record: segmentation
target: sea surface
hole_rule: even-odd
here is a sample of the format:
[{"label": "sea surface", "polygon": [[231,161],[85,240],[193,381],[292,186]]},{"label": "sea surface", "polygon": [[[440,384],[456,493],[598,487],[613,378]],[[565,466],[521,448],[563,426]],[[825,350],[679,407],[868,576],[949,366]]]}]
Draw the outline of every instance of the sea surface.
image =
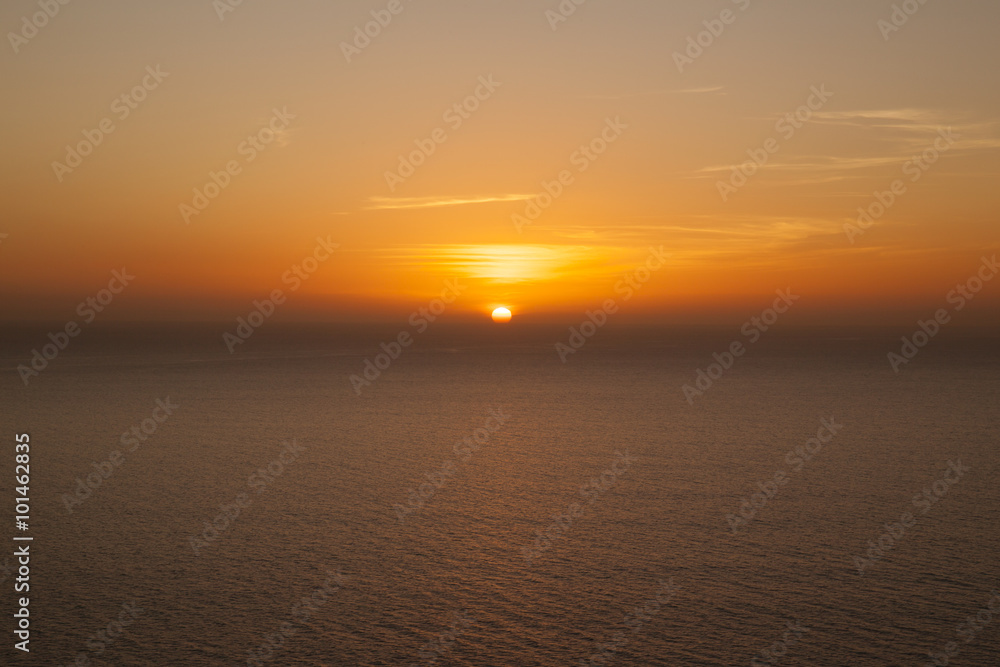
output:
[{"label": "sea surface", "polygon": [[[397,331],[343,333],[337,326],[282,328],[275,323],[229,353],[216,326],[85,332],[25,386],[15,368],[47,341],[45,328],[6,330],[0,359],[4,464],[0,481],[8,540],[13,534],[14,434],[31,435],[31,654],[22,657],[4,646],[2,664],[375,666],[726,665],[926,665],[952,641],[959,646],[951,665],[1000,666],[1000,409],[1000,354],[995,337],[941,334],[896,374],[886,360],[904,332],[767,334],[689,403],[682,388],[742,335],[737,331],[602,332],[562,363],[553,346],[567,331],[420,337],[357,395],[350,381]],[[1,570],[6,642],[12,643],[13,573]],[[979,613],[978,631],[961,625]]]}]

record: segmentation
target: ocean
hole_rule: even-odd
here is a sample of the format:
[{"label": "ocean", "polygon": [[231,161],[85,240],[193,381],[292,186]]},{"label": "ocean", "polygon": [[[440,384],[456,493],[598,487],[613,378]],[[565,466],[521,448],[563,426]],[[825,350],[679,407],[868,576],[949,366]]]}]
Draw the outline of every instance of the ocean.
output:
[{"label": "ocean", "polygon": [[[725,368],[708,369],[740,332],[679,330],[603,331],[563,362],[553,349],[565,330],[429,332],[410,347],[378,357],[395,330],[268,324],[231,355],[220,339],[226,325],[87,330],[25,386],[16,369],[47,341],[45,327],[4,331],[0,393],[8,452],[0,486],[13,523],[15,434],[30,435],[30,653],[6,664],[70,665],[507,666],[592,665],[926,665],[945,656],[953,665],[1000,666],[1000,501],[998,436],[1000,357],[996,337],[945,332],[896,373],[886,360],[902,333],[819,330],[768,334]],[[15,564],[12,555],[0,562],[8,629],[13,630]]]}]

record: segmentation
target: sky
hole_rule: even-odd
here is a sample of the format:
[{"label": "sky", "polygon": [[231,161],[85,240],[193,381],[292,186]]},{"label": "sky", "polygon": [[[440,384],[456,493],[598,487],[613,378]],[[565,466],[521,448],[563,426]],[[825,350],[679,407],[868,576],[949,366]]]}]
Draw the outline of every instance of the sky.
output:
[{"label": "sky", "polygon": [[[40,3],[10,0],[0,7],[3,152],[0,197],[0,297],[3,321],[63,321],[123,269],[136,276],[101,316],[109,321],[231,320],[279,288],[287,298],[281,317],[338,321],[395,320],[436,298],[451,279],[463,287],[448,316],[481,319],[503,304],[518,317],[568,321],[623,292],[615,289],[653,256],[667,256],[622,306],[620,318],[668,324],[738,322],[768,306],[779,288],[802,296],[793,318],[804,324],[900,324],[931,314],[998,249],[1000,151],[999,4],[984,0],[908,3],[912,16],[888,0],[700,0],[681,3],[589,0],[578,6],[555,0],[244,1],[70,2],[31,23]],[[963,317],[966,324],[999,324],[1000,284],[988,284]],[[334,249],[312,264],[320,239]],[[304,261],[316,271],[287,280]]]}]

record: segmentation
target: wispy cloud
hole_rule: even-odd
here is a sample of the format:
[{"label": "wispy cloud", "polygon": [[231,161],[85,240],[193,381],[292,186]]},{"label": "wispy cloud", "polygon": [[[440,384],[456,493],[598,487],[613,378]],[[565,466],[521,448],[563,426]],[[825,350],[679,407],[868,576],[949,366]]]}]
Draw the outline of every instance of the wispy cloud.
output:
[{"label": "wispy cloud", "polygon": [[692,88],[669,91],[667,91],[667,94],[707,94],[716,93],[724,95],[726,94],[723,86],[714,86],[712,87],[706,87]]},{"label": "wispy cloud", "polygon": [[550,245],[532,244],[510,245],[456,245],[422,245],[387,249],[380,253],[385,261],[409,270],[433,270],[498,283],[520,283],[555,279],[584,271],[596,275],[604,274],[612,257],[622,253],[621,249],[576,245]]},{"label": "wispy cloud", "polygon": [[529,194],[508,194],[504,195],[480,196],[465,196],[445,197],[439,196],[408,198],[371,197],[365,210],[390,210],[432,208],[469,205],[502,202],[523,201],[531,199],[536,195]]},{"label": "wispy cloud", "polygon": [[[899,161],[899,156],[881,157],[848,157],[826,156],[802,156],[800,157],[791,157],[783,161],[775,159],[769,162],[766,166],[773,170],[786,170],[795,172],[812,171],[851,170],[875,168],[887,165],[896,165]],[[698,170],[697,174],[711,173],[709,174],[729,173],[737,166],[731,164],[705,167]]]},{"label": "wispy cloud", "polygon": [[930,109],[904,108],[900,109],[864,110],[820,111],[813,113],[813,118],[819,122],[853,125],[900,125],[927,124],[941,121],[944,114]]},{"label": "wispy cloud", "polygon": [[723,86],[713,86],[711,87],[704,87],[670,90],[660,90],[619,94],[613,95],[587,95],[581,97],[584,99],[619,100],[651,96],[684,95],[713,94],[726,95]]},{"label": "wispy cloud", "polygon": [[[759,166],[759,171],[782,175],[781,186],[831,183],[869,178],[889,168],[894,169],[933,146],[941,131],[948,130],[957,140],[948,153],[970,156],[985,151],[996,151],[1000,146],[1000,121],[971,119],[967,114],[959,114],[939,109],[900,108],[896,109],[864,109],[814,112],[809,122],[825,128],[828,138],[826,143],[835,146],[834,152],[797,154],[783,152]],[[720,178],[736,169],[738,164],[715,164],[696,170],[689,178]],[[969,169],[974,173],[982,173],[981,165],[977,164]],[[747,156],[740,153],[740,159],[745,162]]]},{"label": "wispy cloud", "polygon": [[538,227],[556,237],[587,240],[593,243],[628,244],[653,244],[666,243],[678,250],[709,246],[715,252],[725,245],[733,244],[743,247],[750,245],[760,247],[779,240],[786,241],[837,228],[836,222],[823,218],[798,216],[746,215],[729,216],[722,218],[715,215],[687,216],[682,220],[666,220],[661,224],[577,225],[567,225],[549,228]]},{"label": "wispy cloud", "polygon": [[997,148],[1000,144],[998,133],[1000,122],[993,120],[973,120],[966,114],[958,114],[947,110],[903,108],[898,109],[831,111],[820,111],[815,113],[811,121],[823,125],[847,127],[876,133],[879,139],[896,145],[904,152],[926,144],[927,138],[946,128],[952,129],[961,140],[956,148],[964,150]]}]

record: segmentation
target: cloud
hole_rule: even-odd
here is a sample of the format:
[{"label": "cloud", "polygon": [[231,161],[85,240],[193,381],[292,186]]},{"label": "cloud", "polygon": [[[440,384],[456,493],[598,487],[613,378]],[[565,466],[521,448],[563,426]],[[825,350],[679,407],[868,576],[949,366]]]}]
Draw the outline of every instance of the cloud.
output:
[{"label": "cloud", "polygon": [[712,87],[705,87],[685,89],[671,91],[667,91],[667,94],[705,94],[716,93],[724,95],[726,94],[723,86],[714,86]]},{"label": "cloud", "polygon": [[449,197],[436,196],[428,197],[404,198],[372,197],[368,200],[370,205],[365,207],[365,210],[393,210],[431,208],[469,205],[500,202],[523,201],[531,199],[536,195],[524,194],[506,194],[508,195]]},{"label": "cloud", "polygon": [[814,121],[832,124],[859,125],[894,125],[907,126],[915,124],[927,124],[941,120],[942,113],[928,109],[902,108],[904,109],[828,111],[818,111],[813,114]]},{"label": "cloud", "polygon": [[[777,176],[782,187],[800,185],[829,183],[875,177],[883,178],[887,169],[894,169],[933,146],[942,131],[952,132],[956,140],[948,150],[948,154],[969,154],[1000,149],[1000,122],[970,119],[967,115],[937,109],[900,108],[896,109],[864,109],[814,112],[808,122],[827,134],[822,144],[832,149],[822,153],[794,153],[795,144],[781,145],[781,152],[770,158],[759,170]],[[739,164],[715,164],[698,169],[689,178],[726,178]],[[981,164],[966,166],[970,173],[982,173]],[[747,153],[740,153],[743,164],[747,161]]]},{"label": "cloud", "polygon": [[717,94],[720,95],[726,95],[723,86],[712,86],[710,87],[703,87],[673,90],[661,90],[631,93],[626,93],[615,95],[587,95],[581,97],[584,99],[618,100],[642,97],[669,95]]},{"label": "cloud", "polygon": [[[899,163],[899,156],[885,157],[849,157],[827,156],[804,156],[800,157],[793,157],[783,160],[773,159],[763,166],[775,170],[786,170],[795,172],[810,171],[850,170],[877,168],[886,165],[894,165]],[[729,164],[705,167],[698,170],[698,174],[708,173],[713,174],[723,173],[728,174],[738,165]]]},{"label": "cloud", "polygon": [[810,122],[831,126],[838,126],[873,131],[880,134],[879,139],[896,144],[900,151],[907,151],[915,147],[926,147],[928,137],[933,137],[942,129],[953,129],[959,140],[954,148],[959,150],[988,149],[1000,147],[1000,138],[996,135],[1000,123],[993,120],[975,122],[965,114],[936,109],[901,108],[897,109],[835,111],[817,111]]},{"label": "cloud", "polygon": [[385,261],[409,270],[433,270],[448,274],[460,274],[470,278],[499,283],[516,283],[549,280],[572,274],[601,272],[600,267],[607,264],[610,258],[621,253],[620,249],[575,245],[551,245],[531,244],[509,245],[456,245],[425,245],[395,248],[381,252]]}]

